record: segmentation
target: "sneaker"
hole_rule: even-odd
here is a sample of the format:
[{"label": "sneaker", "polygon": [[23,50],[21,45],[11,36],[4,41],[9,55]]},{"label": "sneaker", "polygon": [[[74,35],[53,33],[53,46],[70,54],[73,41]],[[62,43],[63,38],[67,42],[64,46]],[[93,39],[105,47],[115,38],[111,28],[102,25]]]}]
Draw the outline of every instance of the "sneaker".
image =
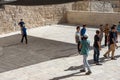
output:
[{"label": "sneaker", "polygon": [[107,46],[107,44],[103,45],[106,46]]},{"label": "sneaker", "polygon": [[118,41],[115,42],[118,43]]},{"label": "sneaker", "polygon": [[103,64],[97,63],[95,64],[97,65],[101,65]]},{"label": "sneaker", "polygon": [[103,56],[106,58],[108,57],[104,54]]},{"label": "sneaker", "polygon": [[89,75],[93,72],[89,71],[85,74],[88,75]]},{"label": "sneaker", "polygon": [[87,70],[84,69],[80,70],[80,72],[87,72],[85,71]]},{"label": "sneaker", "polygon": [[110,59],[112,60],[118,60],[114,57],[112,58]]}]

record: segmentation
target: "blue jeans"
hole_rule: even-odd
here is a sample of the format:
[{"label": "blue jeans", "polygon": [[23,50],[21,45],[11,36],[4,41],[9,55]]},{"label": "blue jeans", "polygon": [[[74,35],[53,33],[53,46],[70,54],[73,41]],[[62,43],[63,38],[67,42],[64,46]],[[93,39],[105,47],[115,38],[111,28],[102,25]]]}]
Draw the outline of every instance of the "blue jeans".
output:
[{"label": "blue jeans", "polygon": [[94,61],[98,63],[99,63],[99,59],[100,53],[99,48],[94,47]]},{"label": "blue jeans", "polygon": [[88,70],[88,71],[92,71],[90,69],[90,66],[87,59],[88,55],[83,55],[83,69],[85,70],[86,67]]}]

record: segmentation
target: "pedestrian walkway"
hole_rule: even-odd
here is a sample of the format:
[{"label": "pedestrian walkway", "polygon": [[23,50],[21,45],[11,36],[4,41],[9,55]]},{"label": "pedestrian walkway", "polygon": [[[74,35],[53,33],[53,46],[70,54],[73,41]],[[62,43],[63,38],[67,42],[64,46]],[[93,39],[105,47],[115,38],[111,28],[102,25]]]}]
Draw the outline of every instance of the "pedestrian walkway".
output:
[{"label": "pedestrian walkway", "polygon": [[[88,76],[84,73],[80,73],[80,69],[82,68],[82,56],[80,56],[77,52],[77,50],[76,45],[74,40],[75,30],[75,26],[61,25],[50,25],[52,26],[41,27],[33,29],[28,30],[28,36],[29,34],[28,41],[29,39],[28,45],[19,43],[19,37],[22,36],[15,33],[16,34],[9,36],[11,37],[7,37],[1,36],[4,37],[0,39],[0,73],[0,80],[120,80],[120,75],[119,77],[120,71],[120,48],[117,49],[115,53],[117,60],[103,59],[103,54],[107,51],[107,47],[102,48],[101,55],[101,62],[104,64],[101,66],[97,66],[93,63],[92,58],[93,60],[93,51],[91,48],[90,52],[89,59],[88,57],[91,66],[92,72],[92,74]],[[91,36],[89,38],[91,42],[91,47],[93,43],[93,39],[95,32],[96,28],[87,28],[89,36]]]}]

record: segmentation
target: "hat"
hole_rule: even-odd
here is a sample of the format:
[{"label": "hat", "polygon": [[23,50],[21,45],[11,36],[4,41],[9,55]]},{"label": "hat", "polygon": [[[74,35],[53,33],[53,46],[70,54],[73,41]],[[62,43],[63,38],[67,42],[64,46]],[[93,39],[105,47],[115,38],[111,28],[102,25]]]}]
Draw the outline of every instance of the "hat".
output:
[{"label": "hat", "polygon": [[82,36],[87,38],[88,36],[88,34],[86,33]]}]

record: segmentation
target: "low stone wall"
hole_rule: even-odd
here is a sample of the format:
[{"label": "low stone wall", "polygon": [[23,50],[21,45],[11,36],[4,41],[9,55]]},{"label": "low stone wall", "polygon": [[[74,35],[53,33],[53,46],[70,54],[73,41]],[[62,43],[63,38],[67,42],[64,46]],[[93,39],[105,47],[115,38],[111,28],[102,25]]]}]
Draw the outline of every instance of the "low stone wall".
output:
[{"label": "low stone wall", "polygon": [[104,13],[92,12],[88,12],[74,11],[67,11],[67,22],[71,24],[82,24],[93,25],[106,24],[107,23],[111,25],[114,24],[118,24],[118,23],[120,20],[120,13]]}]

